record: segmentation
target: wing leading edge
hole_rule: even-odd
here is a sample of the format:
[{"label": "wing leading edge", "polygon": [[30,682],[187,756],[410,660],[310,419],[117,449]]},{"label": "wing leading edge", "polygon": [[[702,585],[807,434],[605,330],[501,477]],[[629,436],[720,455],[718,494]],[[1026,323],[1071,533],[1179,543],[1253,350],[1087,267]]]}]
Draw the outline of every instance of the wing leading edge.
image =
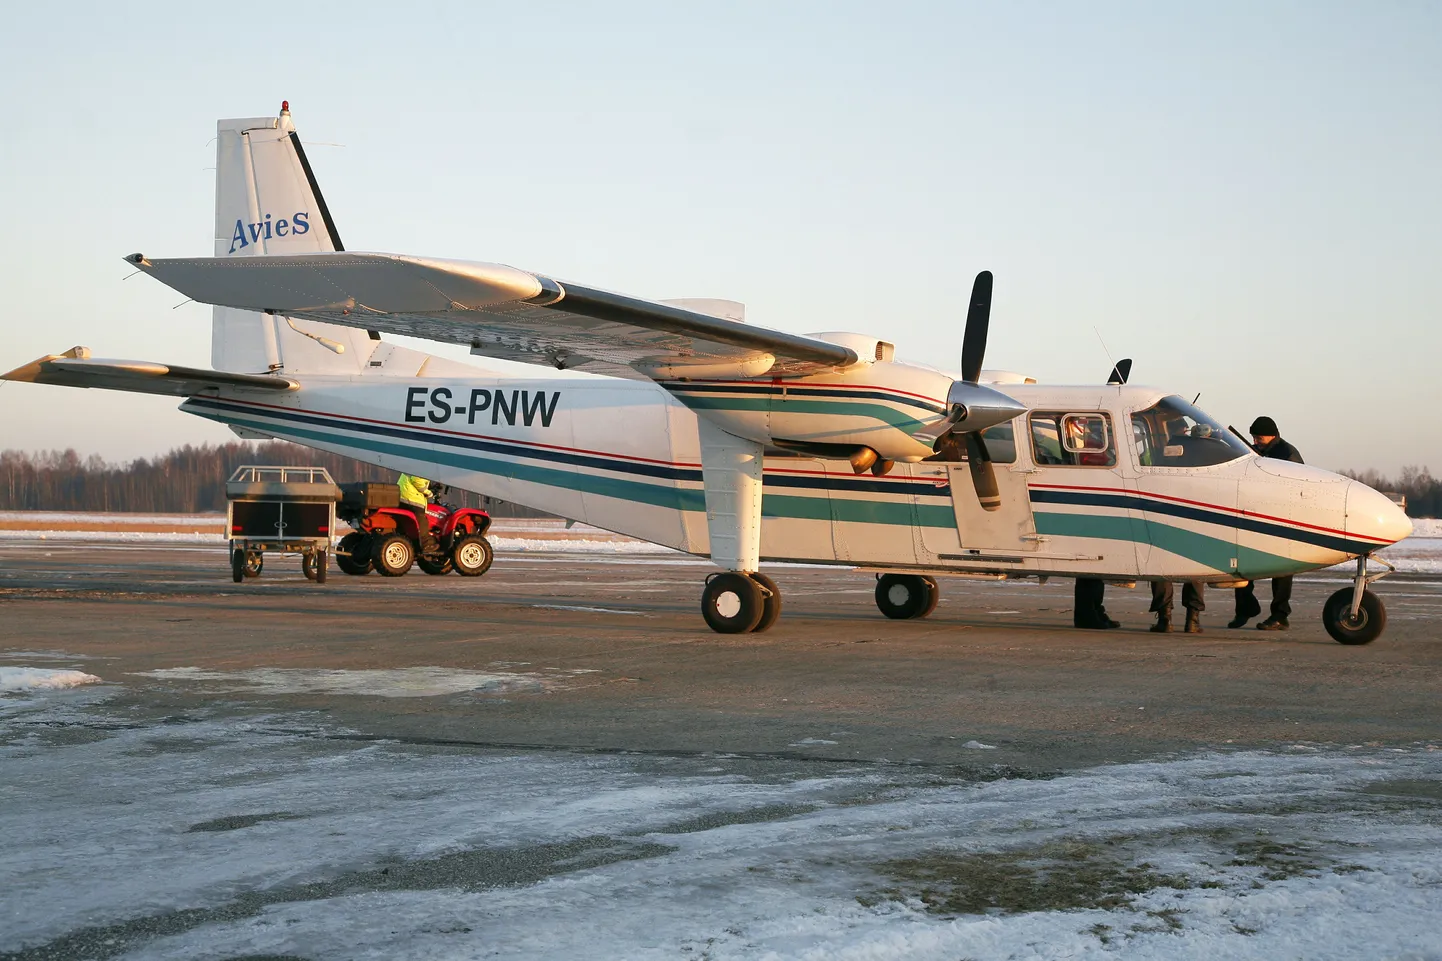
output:
[{"label": "wing leading edge", "polygon": [[283,392],[298,389],[298,383],[282,377],[221,372],[142,361],[103,359],[91,359],[88,348],[76,347],[62,354],[46,356],[0,376],[0,380],[8,380],[84,388],[99,388],[175,396],[193,396],[209,389],[240,388]]},{"label": "wing leading edge", "polygon": [[148,259],[137,253],[126,260],[167,285],[200,302],[285,315],[469,346],[474,354],[562,368],[611,372],[618,364],[659,380],[691,376],[793,377],[851,366],[859,360],[852,349],[825,341],[754,326],[673,305],[644,300],[559,281],[508,266],[377,253],[320,253],[252,258]]}]

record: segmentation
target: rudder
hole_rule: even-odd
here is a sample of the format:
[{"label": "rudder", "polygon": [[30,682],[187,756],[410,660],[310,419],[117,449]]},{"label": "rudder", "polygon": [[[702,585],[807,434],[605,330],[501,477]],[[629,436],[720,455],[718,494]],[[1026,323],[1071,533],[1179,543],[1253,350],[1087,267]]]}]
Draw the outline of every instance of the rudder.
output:
[{"label": "rudder", "polygon": [[[218,121],[214,248],[217,257],[282,255],[344,250],[343,246],[292,121],[286,102],[278,117],[229,119]],[[213,311],[212,364],[217,370],[257,373],[267,372],[353,374],[362,372],[378,337],[352,328],[309,321],[301,321],[218,306]]]}]

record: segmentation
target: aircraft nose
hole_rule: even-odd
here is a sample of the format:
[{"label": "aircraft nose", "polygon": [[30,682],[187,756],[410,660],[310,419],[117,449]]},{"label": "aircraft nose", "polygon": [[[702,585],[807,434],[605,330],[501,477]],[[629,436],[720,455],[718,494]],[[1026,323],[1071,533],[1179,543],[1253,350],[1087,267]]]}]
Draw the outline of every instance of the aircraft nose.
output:
[{"label": "aircraft nose", "polygon": [[1395,543],[1411,535],[1413,529],[1411,521],[1402,509],[1381,493],[1357,481],[1352,481],[1348,488],[1346,503],[1346,533],[1369,540],[1384,541],[1388,544]]}]

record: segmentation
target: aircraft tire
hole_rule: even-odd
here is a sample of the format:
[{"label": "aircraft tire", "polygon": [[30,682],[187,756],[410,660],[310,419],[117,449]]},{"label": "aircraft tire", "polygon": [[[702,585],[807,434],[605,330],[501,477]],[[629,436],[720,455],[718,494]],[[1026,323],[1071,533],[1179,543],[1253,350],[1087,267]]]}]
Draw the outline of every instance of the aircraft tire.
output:
[{"label": "aircraft tire", "polygon": [[883,574],[878,578],[875,596],[877,606],[884,615],[893,619],[910,619],[924,617],[933,610],[939,597],[935,582],[925,577],[907,574]]},{"label": "aircraft tire", "polygon": [[753,634],[763,632],[771,628],[779,618],[782,610],[782,601],[780,589],[771,578],[758,572],[748,575],[763,588],[763,611],[761,617],[756,626],[752,630]]},{"label": "aircraft tire", "polygon": [[743,573],[730,571],[712,576],[707,582],[702,597],[702,614],[708,625],[716,632],[726,634],[746,633],[756,629],[764,613],[764,600],[758,583]]},{"label": "aircraft tire", "polygon": [[476,534],[465,536],[457,540],[452,549],[451,561],[457,573],[467,577],[475,577],[486,574],[494,560],[494,550],[489,541],[482,535]]},{"label": "aircraft tire", "polygon": [[934,612],[939,602],[939,588],[935,579],[929,576],[921,576],[921,580],[925,583],[928,589],[928,601],[916,618],[925,618]]},{"label": "aircraft tire", "polygon": [[367,535],[354,531],[341,538],[337,545],[336,564],[343,573],[355,576],[363,576],[369,573],[373,565],[370,554],[370,547],[367,541]]},{"label": "aircraft tire", "polygon": [[1370,643],[1382,634],[1386,624],[1385,608],[1380,598],[1370,591],[1363,591],[1362,601],[1355,622],[1349,617],[1354,588],[1348,587],[1339,590],[1330,596],[1323,608],[1323,622],[1329,635],[1339,643],[1346,645],[1364,645]]},{"label": "aircraft tire", "polygon": [[405,575],[410,569],[415,559],[415,551],[410,539],[400,534],[393,534],[378,539],[373,546],[372,561],[377,572],[386,577],[399,577]]}]

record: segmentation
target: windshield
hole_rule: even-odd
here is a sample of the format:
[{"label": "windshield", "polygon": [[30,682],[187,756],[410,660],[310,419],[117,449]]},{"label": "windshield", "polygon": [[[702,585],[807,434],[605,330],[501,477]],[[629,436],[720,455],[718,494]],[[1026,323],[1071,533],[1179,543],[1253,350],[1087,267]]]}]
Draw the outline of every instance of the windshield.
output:
[{"label": "windshield", "polygon": [[1178,396],[1168,396],[1152,407],[1132,415],[1133,430],[1140,463],[1142,467],[1202,467],[1225,463],[1237,459],[1250,451],[1250,447],[1233,433],[1219,424],[1207,414]]}]

